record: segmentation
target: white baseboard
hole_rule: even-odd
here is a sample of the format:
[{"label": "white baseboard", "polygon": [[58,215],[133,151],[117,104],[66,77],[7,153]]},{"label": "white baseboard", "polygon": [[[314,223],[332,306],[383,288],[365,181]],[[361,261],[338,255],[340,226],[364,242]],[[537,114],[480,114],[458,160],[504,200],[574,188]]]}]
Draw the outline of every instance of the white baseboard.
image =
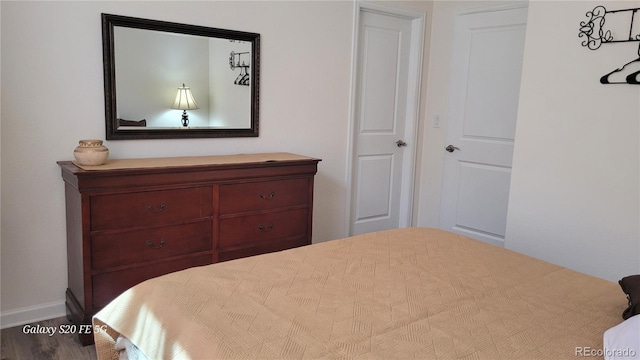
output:
[{"label": "white baseboard", "polygon": [[4,312],[0,313],[0,329],[8,328],[45,320],[66,316],[65,301],[56,301],[58,302],[47,303]]}]

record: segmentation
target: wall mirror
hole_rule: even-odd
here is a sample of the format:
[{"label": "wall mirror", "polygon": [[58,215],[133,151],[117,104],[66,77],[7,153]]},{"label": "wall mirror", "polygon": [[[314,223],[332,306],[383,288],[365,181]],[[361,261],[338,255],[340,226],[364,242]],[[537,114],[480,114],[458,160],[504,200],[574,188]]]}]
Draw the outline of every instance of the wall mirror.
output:
[{"label": "wall mirror", "polygon": [[259,103],[259,34],[107,14],[102,15],[106,139],[204,138],[209,137],[258,137]]}]

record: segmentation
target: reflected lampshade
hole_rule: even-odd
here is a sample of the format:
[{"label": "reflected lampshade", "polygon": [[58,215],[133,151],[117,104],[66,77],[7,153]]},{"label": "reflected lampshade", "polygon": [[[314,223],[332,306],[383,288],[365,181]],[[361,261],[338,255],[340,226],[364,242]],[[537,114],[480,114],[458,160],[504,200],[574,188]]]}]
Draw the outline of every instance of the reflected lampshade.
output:
[{"label": "reflected lampshade", "polygon": [[183,110],[182,119],[182,126],[187,127],[189,122],[188,117],[186,110],[190,110],[199,109],[199,108],[192,94],[191,89],[183,84],[182,87],[179,87],[175,100],[171,108],[176,109]]},{"label": "reflected lampshade", "polygon": [[178,91],[174,102],[171,107],[172,109],[189,110],[199,109],[199,108],[192,94],[191,89],[183,84],[183,86],[178,88]]}]

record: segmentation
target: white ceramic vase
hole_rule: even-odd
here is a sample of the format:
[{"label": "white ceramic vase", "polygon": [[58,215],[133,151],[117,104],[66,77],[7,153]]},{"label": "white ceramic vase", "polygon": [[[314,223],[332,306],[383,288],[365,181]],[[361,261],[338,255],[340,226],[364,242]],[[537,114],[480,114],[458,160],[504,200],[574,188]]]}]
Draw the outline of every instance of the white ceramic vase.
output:
[{"label": "white ceramic vase", "polygon": [[109,150],[103,144],[103,140],[89,139],[84,140],[80,140],[79,145],[75,148],[74,152],[74,156],[78,164],[81,165],[92,166],[105,164],[107,160],[109,155]]}]

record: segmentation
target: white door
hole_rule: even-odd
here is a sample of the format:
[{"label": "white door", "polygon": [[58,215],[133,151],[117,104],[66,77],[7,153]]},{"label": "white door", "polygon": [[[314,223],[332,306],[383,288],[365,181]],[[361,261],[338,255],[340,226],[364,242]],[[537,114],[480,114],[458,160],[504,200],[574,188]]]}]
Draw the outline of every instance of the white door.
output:
[{"label": "white door", "polygon": [[440,227],[497,245],[503,246],[505,231],[512,161],[525,34],[527,8],[510,9],[458,15],[456,19],[453,48],[449,110],[444,161]]},{"label": "white door", "polygon": [[412,191],[413,165],[410,161],[415,150],[415,127],[413,123],[417,113],[417,89],[420,57],[421,47],[414,37],[412,42],[413,20],[405,17],[379,13],[360,9],[357,45],[357,66],[353,137],[351,184],[350,235],[409,225]]}]

